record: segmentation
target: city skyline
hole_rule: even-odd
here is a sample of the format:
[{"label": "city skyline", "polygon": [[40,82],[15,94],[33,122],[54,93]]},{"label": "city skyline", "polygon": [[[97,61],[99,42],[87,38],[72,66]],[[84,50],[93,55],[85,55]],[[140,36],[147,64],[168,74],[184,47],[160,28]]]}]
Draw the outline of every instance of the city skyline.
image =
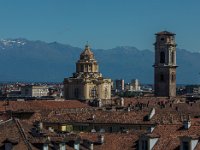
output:
[{"label": "city skyline", "polygon": [[192,51],[200,52],[198,36],[200,31],[198,29],[200,22],[197,18],[197,16],[200,12],[198,8],[200,2],[196,1],[191,2],[185,1],[173,1],[161,2],[157,0],[149,1],[116,1],[112,0],[108,1],[93,1],[89,0],[76,2],[67,0],[60,0],[59,2],[51,0],[49,1],[46,0],[42,1],[37,0],[33,1],[27,1],[23,0],[19,1],[13,1],[9,0],[0,2],[0,15],[2,19],[2,23],[0,25],[0,38],[19,38],[17,37],[26,38],[32,40],[42,40],[48,42],[56,41],[65,44],[69,44],[74,46],[81,47],[88,41],[89,41],[94,49],[107,49],[119,46],[134,46],[140,49],[149,49],[153,50],[154,34],[158,31],[167,30],[176,33],[178,48],[183,48]]}]

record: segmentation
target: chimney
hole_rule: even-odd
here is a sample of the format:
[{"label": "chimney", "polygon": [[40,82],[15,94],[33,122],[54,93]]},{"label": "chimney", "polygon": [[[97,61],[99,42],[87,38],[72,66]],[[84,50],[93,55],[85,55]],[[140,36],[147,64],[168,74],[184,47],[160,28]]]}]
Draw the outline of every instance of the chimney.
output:
[{"label": "chimney", "polygon": [[52,127],[48,127],[48,129],[50,132],[54,132],[54,129]]},{"label": "chimney", "polygon": [[39,122],[39,129],[42,130],[43,128],[43,123],[41,122]]},{"label": "chimney", "polygon": [[95,115],[93,113],[92,118],[93,121],[95,119]]},{"label": "chimney", "polygon": [[98,107],[102,107],[102,100],[100,98],[96,101],[98,102]]},{"label": "chimney", "polygon": [[131,111],[131,107],[129,106],[127,109],[128,113],[129,112]]},{"label": "chimney", "polygon": [[188,116],[188,120],[191,120],[191,116],[189,114]]},{"label": "chimney", "polygon": [[124,99],[123,96],[120,100],[120,106],[122,106],[123,108],[124,104]]}]

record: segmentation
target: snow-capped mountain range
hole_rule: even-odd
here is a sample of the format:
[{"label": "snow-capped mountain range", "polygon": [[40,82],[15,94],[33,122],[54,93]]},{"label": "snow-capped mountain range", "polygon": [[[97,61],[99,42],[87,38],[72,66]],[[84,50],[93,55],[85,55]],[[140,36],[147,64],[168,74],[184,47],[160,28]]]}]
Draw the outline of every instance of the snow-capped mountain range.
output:
[{"label": "snow-capped mountain range", "polygon": [[[32,41],[20,38],[18,39],[0,39],[0,81],[43,81],[56,82],[54,81],[62,82],[65,77],[70,77],[74,71],[75,73],[75,64],[78,59],[80,54],[84,47],[80,48],[58,43],[58,42],[47,43],[42,41]],[[107,50],[98,50],[92,49],[92,45],[91,48],[95,55],[95,57],[99,63],[100,71],[104,77],[109,77],[113,79],[124,78],[126,82],[130,81],[132,79],[137,78],[140,82],[145,83],[153,83],[153,72],[154,50],[138,50],[137,48],[128,46],[122,46]],[[185,50],[181,49],[177,49],[177,65],[179,66],[177,69],[177,82],[183,84],[188,83],[199,84],[200,80],[200,68],[199,70],[200,62],[200,53],[195,53]]]},{"label": "snow-capped mountain range", "polygon": [[12,47],[17,47],[22,46],[26,44],[26,40],[24,39],[0,39],[0,49],[4,49]]}]

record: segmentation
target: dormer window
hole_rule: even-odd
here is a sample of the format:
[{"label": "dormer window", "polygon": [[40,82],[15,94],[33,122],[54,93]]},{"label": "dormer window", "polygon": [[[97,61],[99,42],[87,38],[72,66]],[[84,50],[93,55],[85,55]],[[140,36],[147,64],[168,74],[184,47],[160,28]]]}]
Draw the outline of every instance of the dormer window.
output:
[{"label": "dormer window", "polygon": [[139,145],[139,150],[152,150],[157,142],[159,138],[157,135],[146,134],[142,134],[144,135],[141,135],[139,140],[139,144],[138,147]]},{"label": "dormer window", "polygon": [[181,145],[180,146],[180,150],[194,150],[196,147],[198,143],[198,137],[194,136],[189,137],[191,136],[182,136],[184,137],[180,137],[180,141]]},{"label": "dormer window", "polygon": [[59,146],[60,150],[66,150],[66,145],[63,141],[63,143],[60,143]]},{"label": "dormer window", "polygon": [[78,138],[75,142],[74,140],[74,148],[75,150],[79,150],[80,148],[80,140]]},{"label": "dormer window", "polygon": [[142,140],[141,142],[142,146],[141,144],[141,150],[148,150],[148,141],[146,140]]},{"label": "dormer window", "polygon": [[184,129],[189,129],[191,126],[191,121],[189,120],[185,120],[183,123],[183,124]]},{"label": "dormer window", "polygon": [[7,139],[1,143],[4,143],[4,149],[7,150],[12,150],[14,145],[19,144],[17,143],[19,142],[14,139]]},{"label": "dormer window", "polygon": [[13,147],[12,143],[5,143],[5,150],[12,150],[13,148]]},{"label": "dormer window", "polygon": [[189,150],[189,142],[187,141],[183,141],[182,144],[182,149],[185,150]]},{"label": "dormer window", "polygon": [[44,143],[43,146],[43,150],[48,150],[49,148],[48,144],[46,143]]}]

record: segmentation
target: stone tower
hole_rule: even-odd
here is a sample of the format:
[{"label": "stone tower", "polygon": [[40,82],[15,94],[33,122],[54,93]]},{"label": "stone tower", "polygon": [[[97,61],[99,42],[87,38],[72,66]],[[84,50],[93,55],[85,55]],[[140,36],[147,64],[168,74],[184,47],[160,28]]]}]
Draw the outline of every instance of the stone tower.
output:
[{"label": "stone tower", "polygon": [[171,97],[175,97],[176,95],[176,67],[177,69],[176,60],[176,51],[175,34],[167,31],[163,31],[155,34],[156,35],[155,50],[155,62],[153,66],[154,66],[154,84],[155,96]]}]

